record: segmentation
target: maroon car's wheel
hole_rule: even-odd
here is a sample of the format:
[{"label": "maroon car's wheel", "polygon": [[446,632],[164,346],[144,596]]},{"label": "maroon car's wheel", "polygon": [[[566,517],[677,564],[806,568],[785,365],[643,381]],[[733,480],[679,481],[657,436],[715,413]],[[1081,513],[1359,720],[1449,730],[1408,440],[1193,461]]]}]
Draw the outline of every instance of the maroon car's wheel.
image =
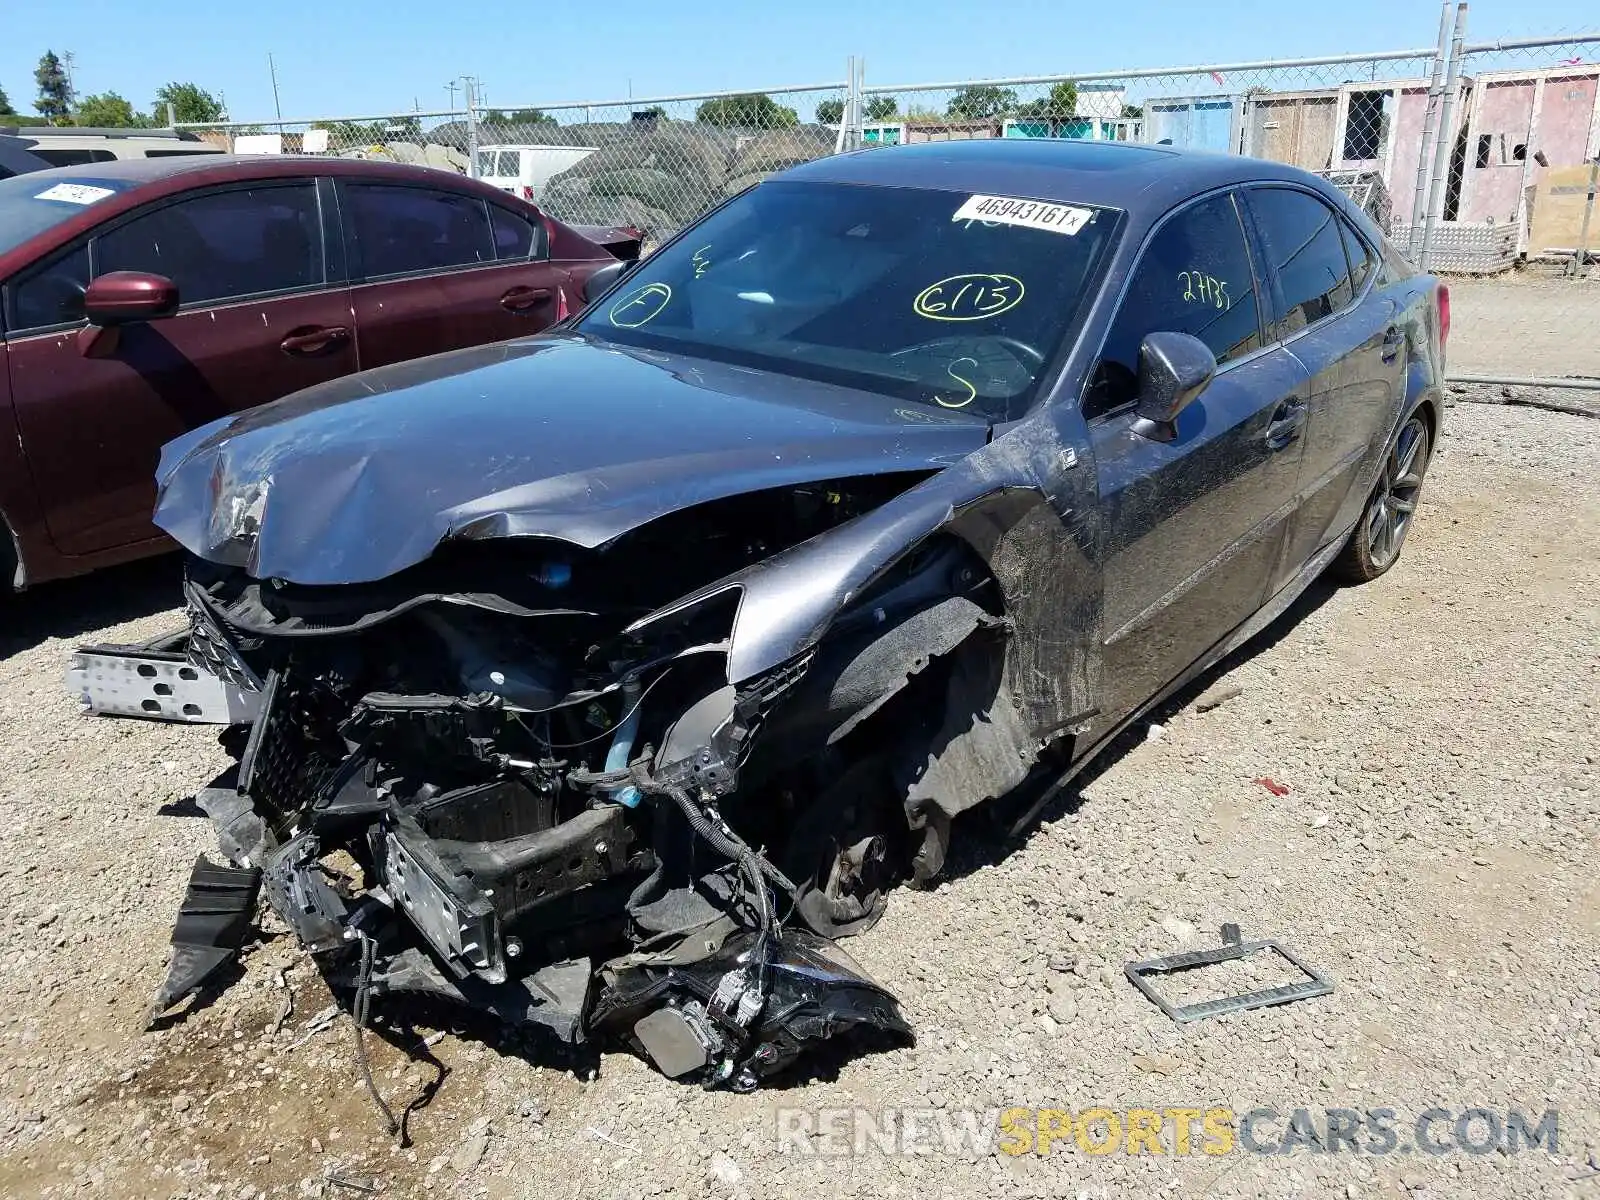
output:
[{"label": "maroon car's wheel", "polygon": [[1414,519],[1431,453],[1431,441],[1426,420],[1416,413],[1403,426],[1384,460],[1378,481],[1349,540],[1336,563],[1336,572],[1346,581],[1360,583],[1375,579],[1395,565]]}]

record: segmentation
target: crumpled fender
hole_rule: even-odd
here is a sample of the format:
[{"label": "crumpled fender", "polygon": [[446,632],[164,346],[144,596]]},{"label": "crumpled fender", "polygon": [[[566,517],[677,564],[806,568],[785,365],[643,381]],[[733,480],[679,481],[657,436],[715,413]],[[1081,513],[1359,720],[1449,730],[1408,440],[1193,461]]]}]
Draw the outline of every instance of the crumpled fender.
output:
[{"label": "crumpled fender", "polygon": [[[1064,455],[1040,433],[1063,414],[1047,408],[954,466],[857,519],[689,594],[662,612],[677,611],[735,586],[742,593],[729,646],[728,678],[737,688],[815,646],[841,611],[905,555],[933,535],[946,531],[969,544],[987,564],[1001,589],[1012,631],[1007,676],[1032,730],[1041,737],[1063,728],[1092,707],[1099,678],[1100,590],[1092,516],[1093,472],[1086,432],[1077,458]],[[650,614],[632,628],[648,625],[662,614]],[[1073,499],[1065,509],[1050,496]]]}]

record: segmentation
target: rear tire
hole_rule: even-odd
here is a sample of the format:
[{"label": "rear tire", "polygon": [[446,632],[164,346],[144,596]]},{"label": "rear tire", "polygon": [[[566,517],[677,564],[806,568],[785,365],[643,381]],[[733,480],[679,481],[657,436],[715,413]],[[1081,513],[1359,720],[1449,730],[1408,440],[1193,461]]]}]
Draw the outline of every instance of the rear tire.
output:
[{"label": "rear tire", "polygon": [[1397,562],[1414,518],[1432,449],[1427,420],[1418,411],[1407,419],[1385,457],[1379,478],[1346,545],[1333,565],[1335,577],[1350,583],[1366,583],[1384,574]]}]

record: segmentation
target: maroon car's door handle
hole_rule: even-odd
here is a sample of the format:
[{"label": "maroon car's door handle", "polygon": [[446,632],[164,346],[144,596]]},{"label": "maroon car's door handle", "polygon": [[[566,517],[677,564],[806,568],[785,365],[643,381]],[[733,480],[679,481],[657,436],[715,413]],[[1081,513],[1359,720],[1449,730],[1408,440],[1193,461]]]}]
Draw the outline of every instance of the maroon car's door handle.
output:
[{"label": "maroon car's door handle", "polygon": [[551,299],[553,295],[552,289],[527,286],[519,286],[508,290],[500,299],[499,304],[508,311],[516,313],[524,313]]},{"label": "maroon car's door handle", "polygon": [[287,354],[299,357],[308,357],[324,353],[341,345],[349,339],[349,330],[345,327],[302,327],[293,331],[280,342],[281,349]]}]

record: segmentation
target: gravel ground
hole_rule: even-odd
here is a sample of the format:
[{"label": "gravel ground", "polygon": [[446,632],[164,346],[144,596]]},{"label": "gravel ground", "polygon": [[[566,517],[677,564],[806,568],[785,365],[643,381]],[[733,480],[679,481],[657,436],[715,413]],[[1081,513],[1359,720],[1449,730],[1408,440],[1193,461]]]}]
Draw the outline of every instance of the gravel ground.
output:
[{"label": "gravel ground", "polygon": [[[348,1020],[317,1030],[328,992],[275,925],[221,998],[147,1034],[140,1031],[190,861],[214,842],[185,799],[223,760],[210,730],[78,717],[60,683],[72,644],[146,636],[173,623],[170,562],[28,595],[8,616],[0,678],[0,874],[12,949],[0,961],[9,1008],[0,1022],[0,1194],[215,1197],[408,1195],[519,1196],[1395,1195],[1407,1190],[1462,1197],[1600,1195],[1600,809],[1593,744],[1600,690],[1600,421],[1518,407],[1455,407],[1404,561],[1379,584],[1347,591],[1320,587],[1248,651],[1131,734],[1019,843],[971,826],[937,890],[898,893],[880,927],[848,948],[905,1002],[919,1045],[814,1065],[809,1077],[742,1097],[677,1086],[621,1053],[570,1070],[537,1061],[490,1026],[420,1025],[369,1039],[378,1085],[395,1104],[422,1095],[404,1151],[382,1134],[357,1080]],[[1404,1124],[1427,1107],[1560,1110],[1558,1154],[1185,1154],[1087,1156],[1066,1139],[1047,1156],[966,1150],[821,1156],[777,1139],[778,1109],[1089,1107],[1394,1108]],[[1229,919],[1253,936],[1278,937],[1335,981],[1332,995],[1179,1028],[1122,978],[1122,962],[1213,941]],[[1220,678],[1244,691],[1203,713],[1192,700]]]}]

